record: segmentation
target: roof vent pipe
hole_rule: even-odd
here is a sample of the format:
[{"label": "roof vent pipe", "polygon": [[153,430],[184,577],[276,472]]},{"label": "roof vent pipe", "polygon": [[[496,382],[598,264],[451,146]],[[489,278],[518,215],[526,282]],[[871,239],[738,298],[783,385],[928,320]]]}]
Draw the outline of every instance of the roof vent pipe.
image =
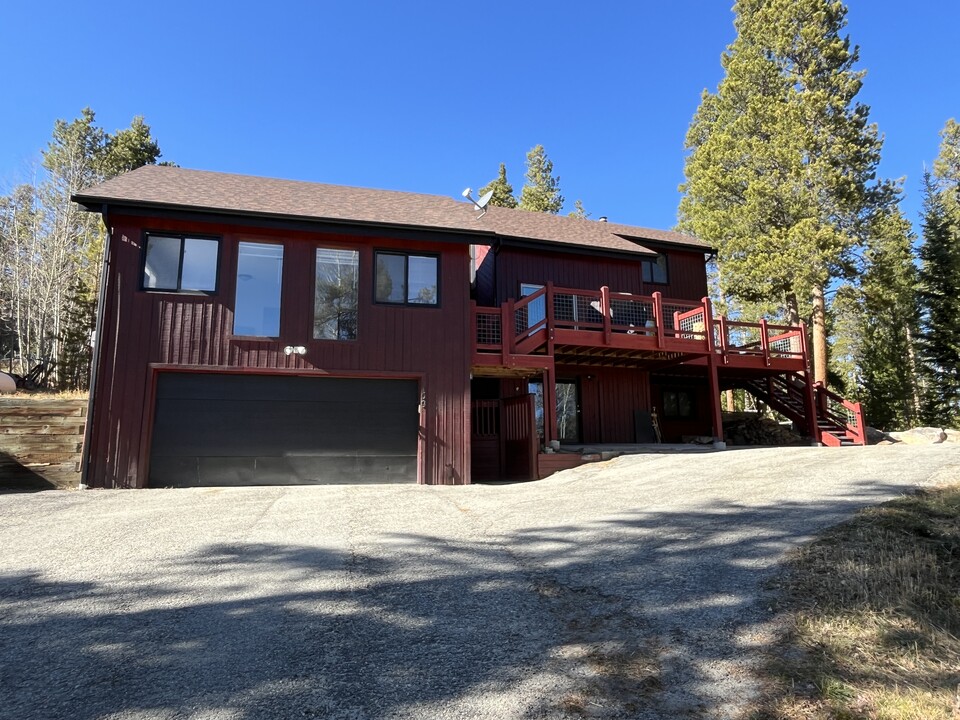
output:
[{"label": "roof vent pipe", "polygon": [[608,220],[607,216],[601,216],[598,218],[598,222],[606,223]]}]

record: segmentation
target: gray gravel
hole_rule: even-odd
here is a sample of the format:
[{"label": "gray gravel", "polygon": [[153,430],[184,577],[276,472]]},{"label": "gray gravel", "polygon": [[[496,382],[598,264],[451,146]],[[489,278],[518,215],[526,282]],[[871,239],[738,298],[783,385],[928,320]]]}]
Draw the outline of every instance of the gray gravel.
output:
[{"label": "gray gravel", "polygon": [[540,482],[505,486],[439,487],[389,486],[58,492],[0,495],[0,718],[92,719],[391,718],[735,717],[756,690],[752,669],[776,629],[763,586],[787,550],[860,508],[919,486],[960,479],[960,446],[760,449],[686,455],[644,455],[585,466]]}]

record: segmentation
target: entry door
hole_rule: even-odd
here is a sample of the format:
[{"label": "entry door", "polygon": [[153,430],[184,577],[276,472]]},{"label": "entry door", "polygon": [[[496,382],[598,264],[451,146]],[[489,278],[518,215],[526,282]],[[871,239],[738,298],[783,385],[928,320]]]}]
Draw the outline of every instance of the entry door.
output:
[{"label": "entry door", "polygon": [[562,443],[581,443],[581,429],[580,425],[581,409],[579,386],[577,380],[556,380],[556,408],[558,440]]},{"label": "entry door", "polygon": [[[581,422],[581,403],[579,383],[575,380],[558,380],[555,385],[556,409],[558,440],[562,443],[582,443]],[[544,438],[544,397],[542,381],[533,381],[528,384],[528,391],[533,396],[534,402],[536,428],[540,437]]]}]

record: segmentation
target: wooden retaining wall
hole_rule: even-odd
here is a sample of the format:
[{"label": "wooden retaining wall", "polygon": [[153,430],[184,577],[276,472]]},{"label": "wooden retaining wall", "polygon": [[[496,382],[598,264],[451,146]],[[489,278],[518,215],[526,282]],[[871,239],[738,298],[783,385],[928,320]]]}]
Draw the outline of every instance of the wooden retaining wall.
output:
[{"label": "wooden retaining wall", "polygon": [[58,398],[16,397],[12,398],[0,398],[0,489],[29,488],[76,487],[80,479],[79,468],[87,408],[87,399],[62,399]]}]

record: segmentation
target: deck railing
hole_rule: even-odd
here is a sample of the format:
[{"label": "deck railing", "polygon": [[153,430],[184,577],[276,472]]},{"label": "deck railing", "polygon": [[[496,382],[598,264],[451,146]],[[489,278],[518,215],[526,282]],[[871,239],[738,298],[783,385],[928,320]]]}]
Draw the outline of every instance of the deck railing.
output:
[{"label": "deck railing", "polygon": [[477,353],[529,354],[541,351],[546,343],[562,333],[574,338],[572,344],[611,345],[701,353],[717,352],[727,362],[731,356],[761,357],[767,366],[777,359],[803,360],[807,357],[804,326],[774,325],[762,320],[757,323],[730,321],[723,317],[713,317],[708,299],[699,302],[666,298],[657,293],[647,296],[614,292],[605,287],[595,290],[564,288],[548,285],[517,301],[509,300],[499,308],[473,307],[473,321]]},{"label": "deck railing", "polygon": [[762,357],[769,366],[772,358],[793,359],[803,360],[806,356],[806,338],[803,326],[774,325],[762,320],[757,323],[734,321],[721,317],[713,320],[714,332],[714,344],[716,352],[726,357],[730,355],[753,356]]}]

